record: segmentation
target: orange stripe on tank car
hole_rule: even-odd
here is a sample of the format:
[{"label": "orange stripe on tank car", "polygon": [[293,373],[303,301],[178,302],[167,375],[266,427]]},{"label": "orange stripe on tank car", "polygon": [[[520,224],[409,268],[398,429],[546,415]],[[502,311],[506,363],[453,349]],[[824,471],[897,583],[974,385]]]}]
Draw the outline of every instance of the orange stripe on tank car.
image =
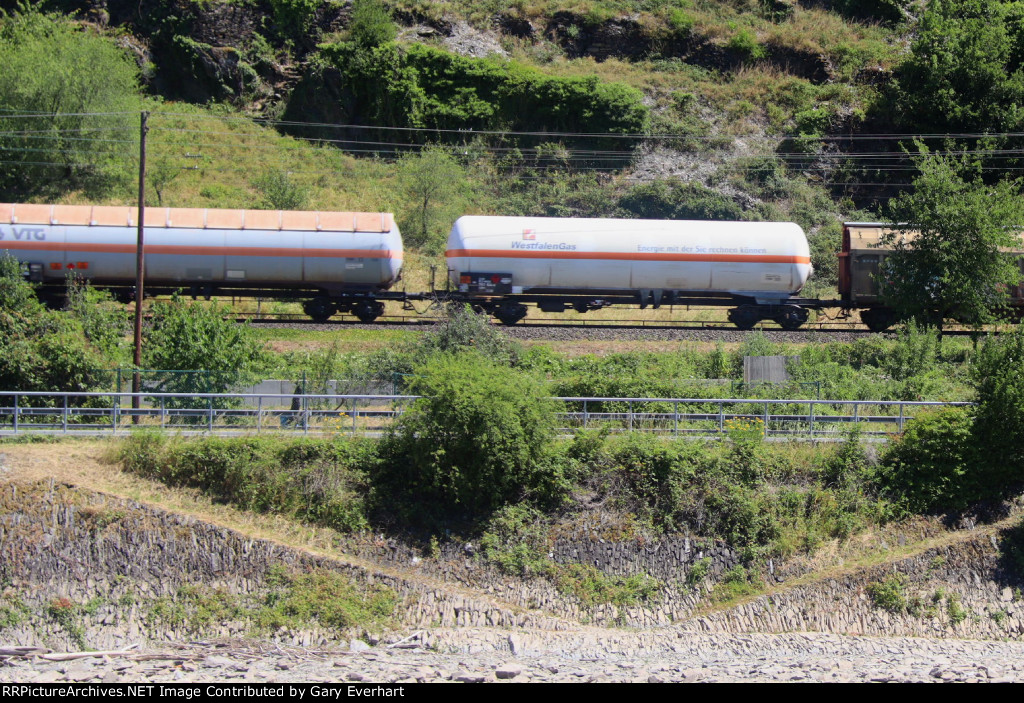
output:
[{"label": "orange stripe on tank car", "polygon": [[[390,250],[344,249],[309,249],[262,247],[230,247],[167,245],[147,245],[145,249],[147,254],[169,254],[203,256],[227,255],[232,256],[328,258],[376,258],[385,259],[396,258]],[[133,245],[90,243],[0,241],[0,250],[5,249],[123,254],[134,254],[137,248]]]},{"label": "orange stripe on tank car", "polygon": [[593,252],[584,252],[553,250],[504,250],[482,249],[476,250],[455,249],[446,251],[446,257],[505,258],[558,259],[595,260],[693,262],[709,263],[714,262],[763,263],[798,264],[810,264],[810,257],[806,256],[737,254],[699,254],[665,253]]}]

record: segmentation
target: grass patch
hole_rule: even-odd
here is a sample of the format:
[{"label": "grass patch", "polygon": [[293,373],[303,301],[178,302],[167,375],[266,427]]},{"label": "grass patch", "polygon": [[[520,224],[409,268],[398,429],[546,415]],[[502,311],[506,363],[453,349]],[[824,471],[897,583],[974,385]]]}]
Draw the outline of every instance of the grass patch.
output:
[{"label": "grass patch", "polygon": [[552,578],[559,592],[579,599],[582,604],[587,607],[603,604],[611,604],[619,606],[628,606],[651,600],[656,596],[661,587],[661,583],[647,574],[642,573],[625,576],[604,574],[592,565],[576,564],[556,565],[552,570]]},{"label": "grass patch", "polygon": [[215,498],[255,512],[273,512],[311,523],[347,532],[367,528],[365,500],[367,489],[365,472],[374,460],[375,443],[356,440],[293,440],[267,436],[236,439],[205,438],[173,441],[156,434],[137,432],[120,445],[119,458],[126,470],[141,476],[160,480],[170,485],[202,489]]},{"label": "grass patch", "polygon": [[155,599],[148,604],[147,617],[150,625],[160,625],[178,630],[201,633],[225,623],[247,623],[256,633],[267,634],[283,628],[292,630],[315,626],[336,630],[389,628],[395,624],[394,615],[399,599],[392,590],[378,586],[364,587],[335,572],[321,569],[307,572],[291,572],[275,566],[268,571],[265,578],[265,591],[261,594],[238,594],[207,586],[187,585],[181,587],[175,595]]}]

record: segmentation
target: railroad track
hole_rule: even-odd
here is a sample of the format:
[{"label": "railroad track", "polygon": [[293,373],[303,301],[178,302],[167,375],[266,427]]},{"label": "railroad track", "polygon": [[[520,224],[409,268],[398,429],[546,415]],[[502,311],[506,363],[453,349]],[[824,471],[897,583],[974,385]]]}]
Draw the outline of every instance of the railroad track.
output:
[{"label": "railroad track", "polygon": [[[798,344],[812,342],[827,337],[829,341],[850,342],[875,333],[856,323],[810,322],[797,330],[784,330],[772,322],[759,324],[752,330],[741,330],[726,321],[703,321],[683,320],[663,321],[641,320],[560,320],[556,318],[535,318],[524,320],[511,327],[492,322],[512,338],[524,341],[561,342],[584,341],[637,341],[641,342],[674,341],[741,343],[754,331],[760,332],[773,342]],[[359,329],[397,330],[402,329],[427,331],[440,322],[439,318],[413,315],[386,315],[371,323],[363,323],[351,316],[340,316],[323,323],[317,323],[300,314],[264,315],[239,315],[237,319],[259,325],[326,330]],[[945,336],[970,336],[975,332],[968,328],[947,327],[944,331]],[[895,329],[882,334],[895,334]],[[991,329],[993,333],[998,334],[1000,329]]]},{"label": "railroad track", "polygon": [[[495,326],[511,329],[536,328],[603,329],[657,329],[742,331],[727,321],[602,319],[596,320],[567,320],[555,318],[526,318],[510,328],[493,321]],[[365,326],[369,325],[383,327],[430,327],[441,322],[440,318],[415,315],[384,315],[371,323],[362,323],[352,315],[338,315],[325,322],[315,322],[303,314],[293,313],[276,314],[258,313],[237,313],[236,318],[240,321],[248,321],[254,324],[286,324],[290,326]],[[866,328],[855,323],[829,322],[809,322],[794,332],[841,332],[870,333]],[[764,331],[783,331],[778,325],[768,322],[757,325],[752,329]]]}]

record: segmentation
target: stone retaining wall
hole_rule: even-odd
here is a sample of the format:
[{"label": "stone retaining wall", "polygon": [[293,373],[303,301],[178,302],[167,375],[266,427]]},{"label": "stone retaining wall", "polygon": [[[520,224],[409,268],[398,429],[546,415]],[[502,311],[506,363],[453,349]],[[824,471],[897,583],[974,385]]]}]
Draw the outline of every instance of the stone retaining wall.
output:
[{"label": "stone retaining wall", "polygon": [[[1024,637],[1024,602],[1000,565],[997,537],[979,534],[947,548],[935,549],[897,562],[765,596],[729,610],[697,619],[691,618],[708,586],[693,591],[684,585],[685,572],[698,559],[709,557],[714,575],[737,563],[737,556],[721,544],[702,544],[684,537],[649,543],[634,541],[613,543],[597,539],[559,540],[552,549],[556,562],[593,564],[607,573],[649,572],[666,584],[660,601],[643,606],[585,608],[558,593],[546,580],[518,580],[487,566],[463,545],[445,545],[439,558],[425,558],[419,550],[381,536],[365,538],[360,553],[375,559],[354,558],[350,561],[321,557],[200,521],[121,499],[52,484],[0,486],[0,572],[10,603],[21,601],[34,615],[0,631],[0,641],[74,649],[74,640],[47,612],[57,598],[95,606],[82,620],[85,641],[92,647],[116,647],[146,639],[182,639],[190,634],[149,622],[147,604],[160,597],[174,599],[184,585],[196,585],[238,594],[260,594],[268,568],[279,564],[293,570],[328,569],[348,575],[356,584],[388,586],[402,599],[400,618],[407,627],[495,627],[568,632],[580,622],[641,628],[675,626],[681,631],[718,633],[810,631],[858,634],[1015,638]],[[881,611],[868,596],[868,585],[888,579],[895,571],[902,575],[906,597],[918,603],[916,615]],[[318,630],[275,633],[282,642],[305,645],[327,643],[337,634]],[[248,634],[240,623],[224,623],[208,636],[230,637]],[[513,642],[498,636],[499,647],[514,648]]]}]

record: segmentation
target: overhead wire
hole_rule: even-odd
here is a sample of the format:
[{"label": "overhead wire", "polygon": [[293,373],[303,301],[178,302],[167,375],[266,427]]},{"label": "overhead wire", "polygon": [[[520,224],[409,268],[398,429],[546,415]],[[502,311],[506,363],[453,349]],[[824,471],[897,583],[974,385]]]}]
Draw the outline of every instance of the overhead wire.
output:
[{"label": "overhead wire", "polygon": [[[298,137],[295,144],[259,144],[212,141],[208,138],[229,137],[234,140],[261,139],[262,135],[229,131],[160,126],[158,119],[164,117],[255,123],[265,125],[404,133],[461,135],[471,137],[482,135],[584,139],[633,139],[656,147],[659,143],[673,141],[725,142],[731,138],[718,135],[666,134],[602,134],[579,132],[471,130],[395,127],[305,122],[167,112],[154,113],[157,123],[150,128],[154,136],[162,134],[196,135],[204,141],[165,141],[155,137],[149,141],[153,155],[177,148],[198,151],[162,157],[187,160],[212,158],[216,150],[239,150],[285,153],[307,149],[311,145],[339,145],[339,152],[390,158],[425,147],[416,141],[382,141],[378,139]],[[747,174],[764,170],[763,159],[775,160],[792,170],[810,174],[834,173],[839,168],[851,168],[871,173],[915,173],[914,155],[899,151],[840,151],[820,153],[782,152],[768,148],[764,152],[731,158],[716,165],[719,173]],[[476,143],[452,147],[468,157],[525,154],[522,168],[569,163],[575,172],[610,172],[632,164],[642,164],[643,154],[635,151],[570,147],[560,147],[557,153],[536,153],[535,149]],[[46,149],[2,144],[4,139],[69,142],[96,145],[137,145],[138,138],[117,139],[83,134],[79,128],[0,130],[0,155],[43,153],[84,154],[86,149]],[[961,139],[985,140],[1024,137],[1024,132],[923,134],[794,135],[774,137],[769,144],[778,144],[788,140],[821,143],[864,140]],[[1020,149],[982,147],[970,149],[941,149],[930,152],[939,155],[963,155],[983,157],[989,161],[981,166],[981,171],[1021,172],[1024,168],[1006,164],[1024,156]],[[913,184],[878,181],[828,181],[830,187],[906,187]],[[4,159],[0,164],[72,167],[100,167],[100,164],[16,160]],[[252,169],[189,163],[181,169],[221,172],[244,172]],[[0,108],[0,119],[52,119],[49,113],[7,114]],[[334,169],[287,169],[291,174],[328,175],[338,173]],[[89,126],[88,132],[125,132],[131,129],[124,126]],[[120,112],[116,113],[69,113],[76,116],[102,117],[132,115],[137,113]],[[542,174],[516,174],[519,179],[540,179],[548,177]],[[625,180],[648,180],[627,173],[616,176]],[[283,159],[274,162],[283,167],[293,166]]]}]

